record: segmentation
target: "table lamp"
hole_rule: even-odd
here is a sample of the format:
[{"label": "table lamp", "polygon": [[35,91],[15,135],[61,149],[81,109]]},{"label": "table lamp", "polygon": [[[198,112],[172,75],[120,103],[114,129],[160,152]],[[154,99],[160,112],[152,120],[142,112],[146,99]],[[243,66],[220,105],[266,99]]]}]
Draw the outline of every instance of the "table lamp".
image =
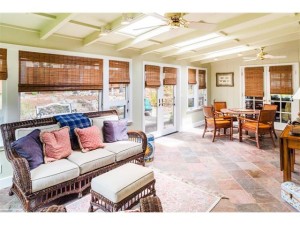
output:
[{"label": "table lamp", "polygon": [[[294,94],[292,98],[294,99],[292,100],[297,99],[295,100],[300,100],[300,88],[298,88],[298,89],[295,94]],[[300,112],[298,112],[298,118],[295,120],[300,123]]]}]

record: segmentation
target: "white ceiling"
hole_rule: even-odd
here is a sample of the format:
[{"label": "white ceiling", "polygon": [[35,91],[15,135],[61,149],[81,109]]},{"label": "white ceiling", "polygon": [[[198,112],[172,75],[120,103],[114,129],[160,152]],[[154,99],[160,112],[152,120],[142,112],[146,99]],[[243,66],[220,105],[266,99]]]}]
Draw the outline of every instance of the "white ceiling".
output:
[{"label": "white ceiling", "polygon": [[[204,63],[236,57],[238,53],[240,57],[255,53],[253,50],[263,46],[269,46],[281,44],[296,40],[300,40],[300,13],[187,13],[183,14],[185,19],[189,21],[200,21],[212,24],[202,24],[198,23],[199,28],[195,29],[182,27],[175,29],[164,29],[169,26],[155,27],[151,27],[158,24],[166,24],[165,15],[154,13],[145,14],[139,13],[47,13],[0,13],[0,26],[10,27],[10,28],[39,33],[41,39],[45,40],[53,35],[58,35],[65,38],[76,38],[82,40],[82,46],[96,45],[97,43],[113,45],[116,51],[122,51],[126,49],[134,49],[142,54],[157,53],[158,57],[165,58],[172,57],[178,60],[187,60],[191,62],[197,62]],[[205,45],[202,43],[199,48],[199,42],[193,43],[179,48],[177,44],[198,38],[215,32],[219,37],[209,40],[209,44]],[[215,56],[214,53],[229,49],[235,48],[240,46],[245,47],[241,52],[228,53],[224,52],[221,56]],[[125,33],[125,31],[135,25],[139,28],[133,28],[133,33]],[[123,24],[124,18],[128,18],[130,24]],[[137,29],[143,27],[148,27],[152,28]],[[153,20],[152,24],[147,22]]]}]

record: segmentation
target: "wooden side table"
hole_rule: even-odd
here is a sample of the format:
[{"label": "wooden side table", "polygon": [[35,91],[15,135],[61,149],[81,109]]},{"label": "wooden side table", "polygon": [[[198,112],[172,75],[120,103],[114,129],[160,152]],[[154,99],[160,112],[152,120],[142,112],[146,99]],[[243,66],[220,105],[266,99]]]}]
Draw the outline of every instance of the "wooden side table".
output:
[{"label": "wooden side table", "polygon": [[280,135],[280,140],[279,138],[280,144],[280,163],[281,171],[283,171],[283,181],[291,181],[291,173],[294,169],[294,165],[295,159],[294,153],[295,149],[300,149],[300,136],[294,136],[290,134],[291,129],[292,127],[291,125],[287,125]]}]

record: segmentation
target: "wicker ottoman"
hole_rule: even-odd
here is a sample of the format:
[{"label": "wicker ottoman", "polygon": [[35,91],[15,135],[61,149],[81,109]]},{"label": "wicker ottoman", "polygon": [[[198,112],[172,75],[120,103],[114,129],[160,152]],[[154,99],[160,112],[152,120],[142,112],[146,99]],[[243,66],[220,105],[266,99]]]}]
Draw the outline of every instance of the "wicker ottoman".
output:
[{"label": "wicker ottoman", "polygon": [[154,196],[156,195],[155,186],[155,181],[153,172],[151,169],[135,164],[131,163],[127,163],[106,173],[102,174],[97,177],[93,178],[91,184],[91,200],[90,205],[89,212],[93,212],[100,208],[104,211],[113,212],[129,209],[138,204],[140,199],[144,197],[152,195]]}]

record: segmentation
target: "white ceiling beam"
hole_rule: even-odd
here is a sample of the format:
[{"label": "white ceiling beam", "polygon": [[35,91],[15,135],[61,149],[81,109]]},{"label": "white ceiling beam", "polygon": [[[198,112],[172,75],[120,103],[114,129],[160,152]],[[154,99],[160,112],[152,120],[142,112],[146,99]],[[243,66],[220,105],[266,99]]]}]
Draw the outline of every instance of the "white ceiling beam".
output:
[{"label": "white ceiling beam", "polygon": [[[248,38],[251,37],[256,36],[257,38],[257,35],[265,33],[270,32],[270,30],[278,29],[278,27],[281,27],[289,25],[293,23],[297,23],[300,18],[300,14],[292,14],[292,15],[281,17],[275,20],[270,21],[265,23],[257,24],[255,26],[244,29],[241,30],[230,34],[228,36],[235,40],[239,40],[244,37]],[[224,47],[219,45],[214,45],[213,47],[208,49],[208,51],[202,52],[204,51],[198,52],[200,51],[191,52],[181,56],[177,56],[177,60],[181,60],[196,57],[203,54],[213,51],[215,51],[221,47],[222,48]],[[224,48],[235,47],[233,46],[235,45],[231,44],[228,46]],[[161,56],[164,57],[164,54]]]},{"label": "white ceiling beam", "polygon": [[70,13],[63,13],[58,15],[55,20],[51,21],[50,23],[43,27],[43,28],[40,32],[40,39],[44,40],[48,38],[49,36],[53,34],[63,26],[71,20],[71,18],[76,14]]},{"label": "white ceiling beam", "polygon": [[[100,31],[96,31],[90,34],[83,39],[83,45],[86,46],[90,45],[94,43],[99,40],[102,36],[100,35],[101,33],[101,28]],[[121,24],[123,20],[123,16],[120,16],[120,17],[110,23],[107,24],[102,27],[104,27],[110,28],[111,32],[117,31],[126,26],[128,25],[123,25]],[[132,14],[132,21],[136,21],[141,19],[147,15],[141,14]]]},{"label": "white ceiling beam", "polygon": [[[254,39],[242,41],[241,44],[245,44],[248,43],[250,48],[253,49],[260,48],[258,47],[273,45],[294,40],[295,37],[299,37],[299,29],[292,28],[288,28],[282,30],[274,31],[270,33],[258,36]],[[194,62],[201,61],[207,59],[212,59],[216,57],[212,56],[213,52],[211,52],[207,54],[202,54],[197,57],[192,58],[189,62]],[[226,48],[222,48],[224,49],[219,49],[218,51],[226,50]]]},{"label": "white ceiling beam", "polygon": [[[298,37],[295,37],[295,35],[289,35],[289,38],[285,38],[285,41],[283,42],[279,40],[277,44],[283,44],[294,41],[299,40],[300,40],[300,34],[299,32]],[[218,61],[233,59],[240,58],[236,55],[238,54],[232,54],[222,57],[218,57]],[[217,62],[213,59],[215,58],[211,58],[206,60],[201,60],[200,63],[203,64],[215,62]],[[243,55],[247,55],[254,54],[255,56],[255,53],[253,53],[254,48],[253,50],[245,52],[244,53]],[[270,49],[266,51],[270,52],[270,50],[274,50],[272,49],[274,48],[267,49]],[[274,43],[276,44],[275,41]],[[284,54],[283,52],[282,54]],[[275,47],[274,49],[275,50]]]},{"label": "white ceiling beam", "polygon": [[256,24],[255,26],[245,29],[229,34],[229,36],[231,36],[235,38],[239,38],[240,39],[244,37],[249,37],[249,35],[255,36],[255,35],[268,32],[268,31],[273,29],[277,29],[280,27],[286,26],[294,23],[298,23],[300,19],[300,14],[294,14],[296,15],[292,15],[279,18],[275,20],[270,21],[266,23]]},{"label": "white ceiling beam", "polygon": [[[259,14],[253,13],[248,13],[250,14],[245,14],[225,21],[220,23],[216,28],[210,31],[209,32],[210,33],[222,31],[224,29],[240,25],[242,23],[248,22],[268,15],[270,14],[265,13],[257,13]],[[207,34],[209,33],[206,31],[196,31],[189,34],[183,35],[173,39],[167,41],[159,45],[155,45],[147,47],[143,49],[142,48],[141,54],[147,54],[160,49],[163,48],[171,46],[177,43],[183,42],[188,40],[196,38],[203,35]]]}]

